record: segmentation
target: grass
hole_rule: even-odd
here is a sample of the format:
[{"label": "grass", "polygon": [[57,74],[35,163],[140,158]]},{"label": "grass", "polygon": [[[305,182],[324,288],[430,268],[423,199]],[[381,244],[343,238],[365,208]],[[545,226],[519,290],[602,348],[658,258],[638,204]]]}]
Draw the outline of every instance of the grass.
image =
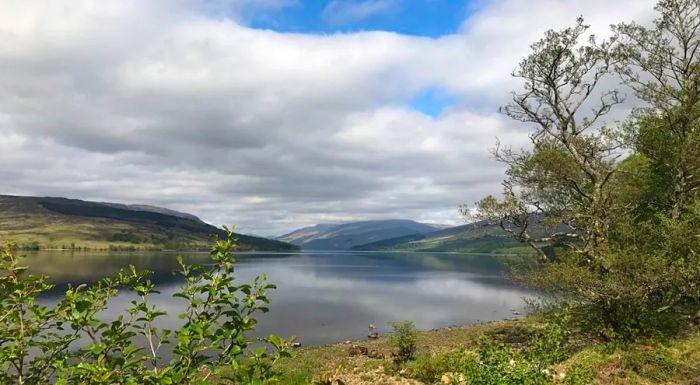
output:
[{"label": "grass", "polygon": [[692,385],[700,383],[700,334],[699,330],[693,330],[678,338],[663,340],[648,340],[625,346],[598,345],[584,349],[577,353],[560,365],[559,370],[568,373],[572,377],[588,378],[595,384],[609,384],[613,385],[632,384],[667,384]]},{"label": "grass", "polygon": [[[473,353],[480,335],[485,334],[516,348],[521,348],[527,345],[531,335],[542,327],[542,318],[535,316],[529,316],[523,319],[501,321],[420,332],[418,342],[420,353],[417,359],[397,367],[391,360],[391,347],[387,338],[371,341],[353,342],[385,354],[386,359],[373,359],[365,357],[349,357],[347,351],[349,343],[299,349],[297,358],[281,361],[279,368],[283,374],[280,384],[303,385],[325,373],[331,373],[349,385],[378,384],[433,384],[427,379],[439,379],[444,373],[452,371],[462,357]],[[678,338],[647,340],[628,345],[615,345],[583,340],[577,341],[576,353],[563,362],[552,367],[553,384],[572,385],[594,384],[605,385],[640,384],[667,384],[690,385],[700,384],[700,329],[694,327]]]}]

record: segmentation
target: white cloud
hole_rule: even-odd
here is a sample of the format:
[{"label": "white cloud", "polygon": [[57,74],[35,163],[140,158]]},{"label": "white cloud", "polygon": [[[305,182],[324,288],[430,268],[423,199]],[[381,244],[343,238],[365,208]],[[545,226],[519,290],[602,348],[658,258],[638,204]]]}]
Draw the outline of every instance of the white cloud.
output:
[{"label": "white cloud", "polygon": [[[654,2],[643,0],[607,1],[501,0],[486,4],[465,22],[459,34],[434,39],[381,32],[321,35],[283,33],[248,28],[235,19],[212,16],[199,1],[80,0],[7,0],[0,3],[0,169],[3,193],[51,195],[160,205],[191,212],[217,224],[236,223],[242,231],[266,234],[324,221],[396,217],[457,223],[457,206],[498,191],[503,169],[487,153],[497,136],[517,146],[526,144],[525,129],[495,113],[517,84],[508,75],[546,27],[561,27],[584,13],[596,31],[605,32],[608,24],[624,19],[647,19]],[[407,108],[407,102],[423,89],[437,86],[462,100],[435,118]]]},{"label": "white cloud", "polygon": [[362,20],[375,15],[389,13],[396,9],[399,4],[397,0],[332,0],[326,6],[323,11],[322,16],[325,21],[332,25],[341,25]]}]

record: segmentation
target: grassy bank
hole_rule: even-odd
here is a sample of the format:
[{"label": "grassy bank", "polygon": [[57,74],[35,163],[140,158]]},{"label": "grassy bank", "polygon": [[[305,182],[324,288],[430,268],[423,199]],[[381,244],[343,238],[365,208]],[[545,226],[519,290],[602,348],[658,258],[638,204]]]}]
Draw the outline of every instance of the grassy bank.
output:
[{"label": "grassy bank", "polygon": [[[280,383],[294,385],[308,384],[324,375],[339,379],[348,385],[381,384],[427,384],[442,383],[444,373],[455,371],[455,357],[460,354],[469,354],[477,348],[479,337],[485,335],[516,349],[527,348],[531,337],[543,327],[543,321],[534,315],[523,319],[502,321],[419,332],[419,355],[415,360],[399,365],[392,363],[390,342],[385,336],[375,341],[365,341],[299,349],[298,358],[281,361],[280,370],[284,373]],[[616,345],[573,338],[573,353],[564,361],[549,368],[552,383],[557,384],[700,384],[700,330],[696,327],[673,339],[658,338],[627,345]],[[360,345],[385,357],[378,359],[365,356],[350,357],[347,350],[354,344]]]}]

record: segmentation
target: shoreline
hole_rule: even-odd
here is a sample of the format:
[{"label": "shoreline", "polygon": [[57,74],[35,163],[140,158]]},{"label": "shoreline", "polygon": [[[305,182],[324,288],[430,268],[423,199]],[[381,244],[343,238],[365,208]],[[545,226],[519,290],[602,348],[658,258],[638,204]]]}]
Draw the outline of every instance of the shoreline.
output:
[{"label": "shoreline", "polygon": [[[424,384],[411,379],[388,373],[387,368],[392,367],[392,350],[387,333],[375,340],[369,339],[331,343],[324,345],[303,346],[295,349],[296,357],[292,359],[281,359],[278,369],[284,374],[281,383],[290,385],[307,384],[307,379],[313,379],[325,374],[334,373],[343,380],[346,385],[365,385],[374,384],[391,385],[396,384],[415,385]],[[519,318],[490,321],[472,324],[457,325],[429,330],[418,331],[418,354],[438,354],[476,345],[480,335],[485,334],[499,337],[514,343],[523,343],[540,323],[541,319],[538,315],[526,315]],[[361,346],[378,353],[379,358],[371,358],[367,356],[350,356],[348,350],[354,346]]]},{"label": "shoreline", "polygon": [[[641,340],[630,345],[609,345],[597,340],[581,336],[575,337],[572,354],[562,362],[554,365],[550,368],[553,372],[564,373],[585,368],[592,378],[586,384],[617,385],[630,383],[696,385],[695,380],[700,379],[700,327],[694,325],[676,337]],[[423,383],[414,378],[413,370],[420,366],[421,359],[397,367],[392,360],[390,343],[387,334],[375,340],[362,340],[315,346],[306,346],[295,349],[296,357],[292,359],[283,359],[278,364],[278,370],[283,374],[280,383],[288,385],[307,385],[322,376],[328,375],[341,380],[347,385],[429,385],[440,382]],[[541,315],[534,313],[519,318],[453,326],[418,332],[418,357],[436,357],[462,349],[474,351],[481,335],[486,335],[518,350],[529,345],[531,336],[544,326],[546,319]],[[349,350],[354,344],[379,353],[380,357],[350,356]],[[558,385],[570,384],[562,379],[552,379],[552,383]],[[644,362],[644,368],[640,369],[640,362]],[[673,367],[668,367],[669,362],[674,362]],[[662,380],[654,376],[663,376]]]}]

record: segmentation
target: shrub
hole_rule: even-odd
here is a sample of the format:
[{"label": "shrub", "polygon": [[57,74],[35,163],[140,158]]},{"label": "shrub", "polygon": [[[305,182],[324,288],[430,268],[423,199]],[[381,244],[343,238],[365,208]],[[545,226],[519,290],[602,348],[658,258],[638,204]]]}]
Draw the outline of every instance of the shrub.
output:
[{"label": "shrub", "polygon": [[[262,380],[275,377],[272,364],[280,357],[289,355],[288,342],[274,335],[255,341],[246,335],[256,327],[255,313],[267,311],[268,298],[265,292],[275,286],[267,283],[264,274],[251,282],[238,284],[235,280],[233,250],[236,240],[229,229],[227,239],[217,239],[211,253],[211,266],[187,265],[179,258],[179,273],[185,282],[174,296],[183,299],[184,310],[179,316],[184,322],[178,330],[162,329],[156,326],[156,320],[167,314],[149,302],[149,295],[159,293],[146,272],[138,272],[133,266],[111,278],[106,278],[91,286],[83,285],[69,288],[55,306],[39,305],[37,298],[52,287],[44,277],[28,274],[11,242],[0,248],[0,384],[182,384],[203,383],[214,374],[224,382],[240,384],[259,384]],[[130,306],[114,320],[107,321],[100,318],[110,299],[123,292],[135,296]],[[166,351],[171,358],[166,361],[161,355]]]},{"label": "shrub", "polygon": [[414,359],[418,349],[418,334],[412,321],[405,321],[403,322],[392,322],[389,324],[393,327],[393,331],[390,336],[390,340],[393,350],[394,356],[397,362],[404,362]]},{"label": "shrub", "polygon": [[533,335],[530,340],[531,349],[528,351],[527,356],[531,362],[536,363],[539,367],[543,368],[562,361],[571,355],[572,349],[569,340],[571,334],[570,329],[572,322],[572,314],[569,306],[567,305],[562,308],[548,314],[550,321],[546,323],[542,331]]},{"label": "shrub", "polygon": [[511,385],[519,384],[544,385],[550,383],[547,368],[542,366],[536,355],[529,356],[526,352],[520,351],[504,344],[492,340],[482,335],[478,350],[480,359],[479,364],[472,367],[472,371],[464,373],[466,383],[473,385]]}]

